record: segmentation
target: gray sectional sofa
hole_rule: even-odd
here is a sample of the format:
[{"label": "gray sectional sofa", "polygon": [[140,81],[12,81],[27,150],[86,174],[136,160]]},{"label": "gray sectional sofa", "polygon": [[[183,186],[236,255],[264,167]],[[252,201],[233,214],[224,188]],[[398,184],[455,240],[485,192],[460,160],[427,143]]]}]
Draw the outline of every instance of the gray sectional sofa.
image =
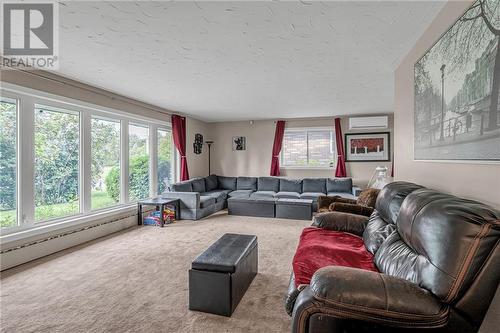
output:
[{"label": "gray sectional sofa", "polygon": [[212,175],[204,178],[198,178],[174,184],[169,191],[162,194],[163,198],[176,198],[181,200],[181,215],[183,219],[197,220],[212,214],[227,207],[227,202],[232,198],[245,199],[256,203],[264,201],[283,199],[305,199],[312,200],[313,210],[317,208],[317,198],[321,195],[333,196],[337,195],[348,198],[355,198],[354,194],[359,189],[353,186],[351,178],[313,178],[291,179],[276,177],[231,177]]}]

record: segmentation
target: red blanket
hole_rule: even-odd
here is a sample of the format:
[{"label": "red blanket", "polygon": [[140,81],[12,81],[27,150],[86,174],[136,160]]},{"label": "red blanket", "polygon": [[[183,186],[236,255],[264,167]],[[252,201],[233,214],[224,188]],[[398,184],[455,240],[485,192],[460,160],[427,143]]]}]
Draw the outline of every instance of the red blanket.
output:
[{"label": "red blanket", "polygon": [[373,262],[373,255],[365,248],[363,240],[361,237],[348,233],[328,230],[314,227],[309,227],[304,229],[301,235],[298,247],[293,260],[293,268],[296,286],[303,284],[309,284],[314,273],[322,267],[334,265],[351,267],[373,271],[378,271]]}]

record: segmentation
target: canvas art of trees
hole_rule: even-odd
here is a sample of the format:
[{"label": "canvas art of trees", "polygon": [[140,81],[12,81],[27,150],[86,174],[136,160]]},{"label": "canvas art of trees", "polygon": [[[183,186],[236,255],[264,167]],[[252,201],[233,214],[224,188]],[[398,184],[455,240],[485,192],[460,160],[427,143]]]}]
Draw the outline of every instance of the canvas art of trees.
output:
[{"label": "canvas art of trees", "polygon": [[500,30],[500,0],[477,0],[415,65],[415,111],[414,126],[416,159],[500,160],[500,106],[499,102],[500,80],[500,50],[499,46]]}]

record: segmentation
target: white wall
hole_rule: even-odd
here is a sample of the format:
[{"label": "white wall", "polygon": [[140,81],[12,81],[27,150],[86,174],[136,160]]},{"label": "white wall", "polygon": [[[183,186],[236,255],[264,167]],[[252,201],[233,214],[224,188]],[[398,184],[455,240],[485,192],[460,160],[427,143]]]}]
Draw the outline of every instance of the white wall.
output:
[{"label": "white wall", "polygon": [[[268,176],[270,171],[271,155],[275,130],[275,122],[270,120],[256,121],[252,124],[248,121],[211,123],[212,138],[215,142],[213,146],[212,163],[212,172],[220,175],[235,176]],[[375,167],[381,165],[391,168],[391,162],[347,162],[346,166],[348,174],[357,185],[366,185]],[[292,177],[333,177],[335,169],[301,169],[281,168],[282,176]],[[328,118],[288,119],[286,123],[286,128],[307,127],[317,127],[334,126],[334,117]],[[341,122],[343,133],[379,132],[386,131],[392,132],[392,115],[389,115],[389,128],[385,130],[368,131],[362,130],[348,131],[348,117],[343,117]],[[246,136],[246,151],[232,151],[232,140],[233,136]],[[391,136],[391,146],[393,140]]]},{"label": "white wall", "polygon": [[465,11],[473,3],[469,1],[450,1],[445,6],[405,58],[401,62],[395,73],[395,108],[394,112],[395,134],[395,179],[411,181],[433,188],[464,197],[478,200],[500,208],[500,164],[418,162],[413,160],[413,126],[414,82],[413,65]]}]

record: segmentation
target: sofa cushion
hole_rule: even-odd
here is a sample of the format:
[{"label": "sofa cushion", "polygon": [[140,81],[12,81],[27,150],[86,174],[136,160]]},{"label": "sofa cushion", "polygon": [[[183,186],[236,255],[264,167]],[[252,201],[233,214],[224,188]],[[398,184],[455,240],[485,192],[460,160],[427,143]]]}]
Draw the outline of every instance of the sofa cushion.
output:
[{"label": "sofa cushion", "polygon": [[232,190],[236,190],[236,177],[229,177],[221,176],[217,176],[218,182],[218,187],[219,189]]},{"label": "sofa cushion", "polygon": [[181,182],[174,184],[171,186],[172,192],[193,192],[192,186],[192,182],[190,181],[184,181],[182,182]]},{"label": "sofa cushion", "polygon": [[202,193],[206,191],[205,184],[205,179],[203,178],[192,179],[192,188],[193,192],[198,192]]},{"label": "sofa cushion", "polygon": [[252,190],[237,190],[229,192],[228,196],[231,197],[245,198],[249,198],[250,196],[254,191]]},{"label": "sofa cushion", "polygon": [[312,192],[305,192],[299,195],[300,199],[310,199],[314,201],[317,201],[319,196],[323,196],[325,195],[324,193]]},{"label": "sofa cushion", "polygon": [[326,179],[324,178],[304,178],[302,182],[302,192],[313,192],[326,193]]},{"label": "sofa cushion", "polygon": [[238,177],[237,180],[237,190],[252,190],[256,191],[257,189],[257,178],[255,177]]},{"label": "sofa cushion", "polygon": [[300,198],[300,194],[296,192],[291,192],[281,191],[277,193],[276,193],[275,197],[278,198],[283,198],[298,199]]},{"label": "sofa cushion", "polygon": [[280,186],[279,191],[282,192],[294,192],[301,193],[302,191],[302,180],[300,179],[280,179]]},{"label": "sofa cushion", "polygon": [[217,189],[218,187],[217,175],[211,175],[205,178],[205,183],[206,191],[212,191]]},{"label": "sofa cushion", "polygon": [[353,234],[314,227],[309,227],[304,229],[300,237],[299,244],[293,259],[293,269],[296,287],[301,284],[309,284],[314,273],[320,268],[333,265],[350,267],[377,272],[378,271],[373,261],[373,255],[366,250],[362,238]]},{"label": "sofa cushion", "polygon": [[357,199],[356,198],[352,193],[342,192],[329,192],[328,191],[327,196],[332,197],[339,196],[343,198],[353,199]]},{"label": "sofa cushion", "polygon": [[214,190],[212,191],[205,192],[200,194],[203,196],[209,196],[215,198],[216,202],[219,202],[227,199],[228,195],[228,193],[231,191],[229,190]]},{"label": "sofa cushion", "polygon": [[200,208],[205,208],[215,204],[216,200],[214,197],[208,196],[200,196]]},{"label": "sofa cushion", "polygon": [[274,177],[259,177],[258,180],[258,188],[257,186],[258,191],[268,191],[279,192],[280,180],[281,179]]},{"label": "sofa cushion", "polygon": [[337,192],[352,193],[352,186],[353,188],[352,179],[350,178],[329,178],[326,185],[327,187],[327,192]]},{"label": "sofa cushion", "polygon": [[253,192],[250,196],[252,198],[274,198],[276,194],[276,192],[272,191],[255,191],[257,192]]}]

